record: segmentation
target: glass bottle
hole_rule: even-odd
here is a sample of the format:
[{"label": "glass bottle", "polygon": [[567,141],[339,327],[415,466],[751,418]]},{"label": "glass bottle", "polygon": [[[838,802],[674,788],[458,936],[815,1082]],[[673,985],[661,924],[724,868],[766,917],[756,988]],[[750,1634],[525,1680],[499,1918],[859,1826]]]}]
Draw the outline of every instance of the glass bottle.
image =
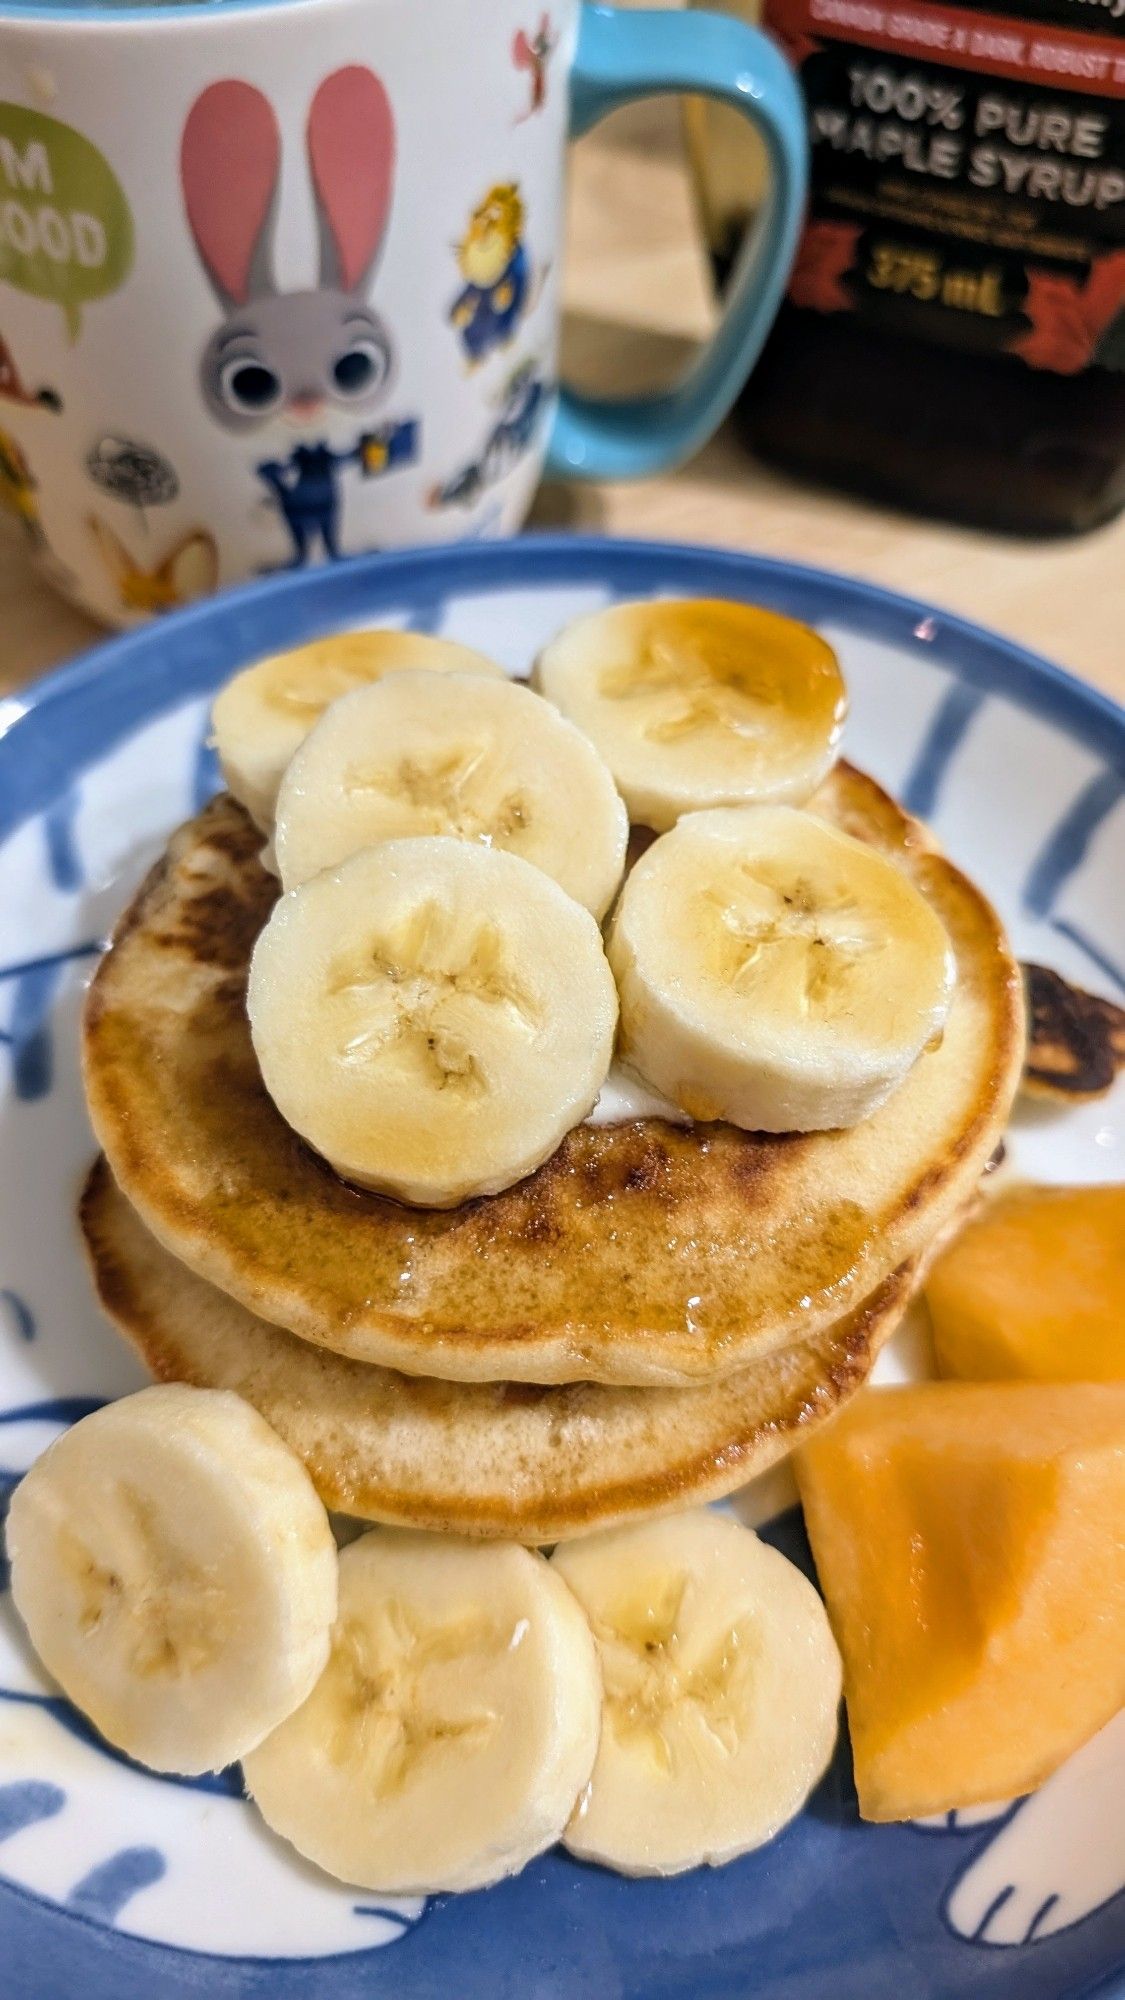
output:
[{"label": "glass bottle", "polygon": [[[807,226],[785,305],[739,406],[739,420],[755,451],[797,473],[968,523],[1040,535],[1090,529],[1125,506],[1125,0],[1024,0],[1018,15],[993,12],[988,0],[936,5],[927,0],[763,0],[727,0],[728,7],[772,28],[799,70],[809,108],[813,185]],[[716,273],[726,272],[760,196],[765,166],[742,121],[700,102],[689,107],[689,147]]]}]

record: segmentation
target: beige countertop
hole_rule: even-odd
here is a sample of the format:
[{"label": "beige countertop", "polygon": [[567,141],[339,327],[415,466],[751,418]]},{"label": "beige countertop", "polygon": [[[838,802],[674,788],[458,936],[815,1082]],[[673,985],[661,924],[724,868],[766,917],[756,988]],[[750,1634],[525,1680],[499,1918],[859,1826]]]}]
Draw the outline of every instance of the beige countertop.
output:
[{"label": "beige countertop", "polygon": [[[1125,520],[1073,542],[1021,542],[913,519],[791,482],[753,462],[728,427],[693,461],[674,475],[641,484],[548,486],[536,505],[532,524],[707,543],[785,556],[868,578],[981,620],[1040,651],[1125,701]],[[583,384],[654,386],[674,371],[712,320],[710,289],[671,107],[646,108],[614,118],[576,148],[571,196],[565,365]],[[21,544],[3,522],[0,549],[0,690],[8,689],[72,655],[102,635],[87,618],[58,599],[28,566]]]}]

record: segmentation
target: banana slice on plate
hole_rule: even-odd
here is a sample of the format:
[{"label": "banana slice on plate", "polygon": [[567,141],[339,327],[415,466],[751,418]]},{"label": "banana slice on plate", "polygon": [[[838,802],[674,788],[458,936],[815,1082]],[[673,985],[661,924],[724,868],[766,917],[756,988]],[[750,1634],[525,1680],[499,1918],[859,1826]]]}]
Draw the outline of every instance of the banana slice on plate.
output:
[{"label": "banana slice on plate", "polygon": [[934,911],[901,869],[870,846],[810,814],[788,807],[748,807],[694,814],[650,846],[630,874],[615,914],[607,948],[621,997],[620,1057],[658,1090],[699,1120],[723,1120],[754,1131],[809,1131],[854,1125],[883,1102],[942,1029],[952,992],[954,960],[948,936]]},{"label": "banana slice on plate", "polygon": [[822,1601],[795,1565],[728,1515],[701,1509],[563,1544],[551,1559],[589,1616],[601,1657],[605,1694],[601,1739],[593,1773],[563,1840],[572,1853],[631,1875],[669,1875],[703,1864],[719,1865],[768,1841],[796,1814],[827,1767],[836,1739],[842,1667]]},{"label": "banana slice on plate", "polygon": [[718,600],[660,600],[622,604],[571,623],[541,654],[535,672],[540,690],[595,743],[613,774],[633,821],[662,831],[693,810],[752,802],[804,803],[833,763],[846,709],[845,687],[836,655],[820,634],[790,618],[752,605]]},{"label": "banana slice on plate", "polygon": [[609,1070],[618,1000],[596,921],[546,875],[517,856],[446,837],[419,837],[372,847],[280,898],[254,947],[247,1000],[252,1035],[266,1089],[284,1118],[346,1178],[408,1202],[440,1208],[507,1187],[539,1166],[592,1107]]},{"label": "banana slice on plate", "polygon": [[30,1469],[12,1497],[7,1526],[12,1596],[39,1658],[73,1702],[111,1744],[155,1770],[189,1775],[218,1770],[248,1752],[305,1700],[326,1664],[337,1595],[337,1556],[329,1519],[302,1464],[251,1406],[232,1393],[171,1385],[144,1390],[93,1413],[63,1434]]},{"label": "banana slice on plate", "polygon": [[471,673],[504,680],[503,668],[473,649],[423,633],[378,628],[329,636],[260,661],[235,676],[219,693],[212,712],[213,737],[224,779],[231,793],[243,804],[265,834],[271,831],[277,789],[289,760],[327,707],[343,695],[399,670]]},{"label": "banana slice on plate", "polygon": [[346,696],[324,715],[297,752],[282,781],[277,800],[275,846],[280,876],[287,890],[363,848],[396,837],[445,834],[512,852],[540,868],[600,919],[617,891],[624,868],[628,831],[627,813],[607,768],[589,740],[540,696],[521,686],[457,674],[439,675],[406,671]]},{"label": "banana slice on plate", "polygon": [[334,1877],[384,1895],[471,1890],[512,1874],[558,1839],[593,1768],[600,1724],[601,1684],[597,1654],[585,1617],[560,1576],[542,1556],[517,1546],[382,1529],[368,1533],[341,1552],[339,1610],[328,1667],[305,1704],[244,1762],[247,1787],[270,1827]]}]

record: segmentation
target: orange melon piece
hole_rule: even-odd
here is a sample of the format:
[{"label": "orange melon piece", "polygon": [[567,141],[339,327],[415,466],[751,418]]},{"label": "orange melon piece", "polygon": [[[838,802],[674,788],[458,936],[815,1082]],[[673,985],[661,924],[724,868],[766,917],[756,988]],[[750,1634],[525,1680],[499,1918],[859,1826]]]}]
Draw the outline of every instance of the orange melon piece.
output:
[{"label": "orange melon piece", "polygon": [[994,1197],[934,1263],[924,1287],[933,1325],[937,1365],[942,1375],[975,1380],[1029,1379],[1087,1381],[1125,1381],[1125,1186],[1025,1187]]},{"label": "orange melon piece", "polygon": [[863,1391],[849,1410],[799,1452],[796,1468],[809,1539],[845,1669],[845,1691],[861,1817],[894,1821],[1017,1796],[1035,1787],[1125,1704],[1125,1384],[937,1383]]}]

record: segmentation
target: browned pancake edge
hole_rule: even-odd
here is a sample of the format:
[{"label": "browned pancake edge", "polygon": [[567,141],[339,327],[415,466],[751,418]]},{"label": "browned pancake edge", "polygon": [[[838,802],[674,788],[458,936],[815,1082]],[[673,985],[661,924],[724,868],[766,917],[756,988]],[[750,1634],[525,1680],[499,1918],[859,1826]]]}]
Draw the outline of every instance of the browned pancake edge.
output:
[{"label": "browned pancake edge", "polygon": [[682,1389],[613,1388],[589,1383],[540,1388],[522,1384],[448,1384],[347,1360],[268,1325],[177,1263],[144,1227],[100,1159],[89,1176],[79,1211],[84,1242],[101,1306],[157,1379],[236,1391],[252,1403],[305,1463],[326,1506],[371,1520],[441,1531],[548,1544],[637,1516],[722,1497],[768,1469],[838,1412],[866,1381],[879,1350],[897,1324],[912,1292],[912,1271],[896,1271],[861,1307],[801,1346],[778,1352],[710,1387]]},{"label": "browned pancake edge", "polygon": [[354,1358],[450,1379],[686,1383],[718,1376],[828,1325],[923,1248],[967,1197],[1000,1137],[1021,1070],[1023,1021],[1020,979],[994,911],[873,781],[841,765],[815,799],[817,811],[896,857],[940,911],[958,954],[958,990],[942,1050],[925,1055],[889,1103],[852,1132],[762,1136],[722,1125],[673,1126],[655,1120],[574,1129],[540,1171],[504,1193],[442,1212],[415,1210],[344,1185],[284,1123],[262,1087],[244,1009],[250,949],[278,890],[258,861],[260,837],[243,811],[223,795],[177,834],[122,918],[88,995],[83,1063],[92,1123],[120,1184],[156,1236],[195,1271],[268,1320]]}]

